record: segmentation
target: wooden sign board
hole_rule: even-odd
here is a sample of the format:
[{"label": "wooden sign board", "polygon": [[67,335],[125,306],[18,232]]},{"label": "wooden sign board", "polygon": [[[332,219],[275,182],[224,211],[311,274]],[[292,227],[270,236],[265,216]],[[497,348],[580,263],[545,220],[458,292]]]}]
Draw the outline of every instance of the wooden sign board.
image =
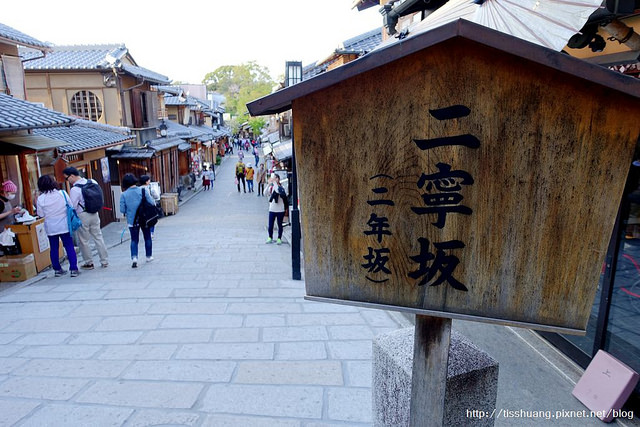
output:
[{"label": "wooden sign board", "polygon": [[309,299],[408,311],[426,315],[485,321],[567,333],[584,333],[590,313],[630,163],[640,131],[640,99],[547,65],[562,55],[539,47],[550,58],[535,62],[465,37],[452,37],[345,79],[292,98],[294,137],[298,168],[304,243],[306,292]]},{"label": "wooden sign board", "polygon": [[520,61],[504,53],[469,41],[453,40],[414,54],[293,102],[295,140],[300,176],[307,295],[311,296],[404,307],[433,315],[487,318],[518,326],[539,326],[580,331],[586,327],[634,147],[640,131],[638,102],[540,65]]}]

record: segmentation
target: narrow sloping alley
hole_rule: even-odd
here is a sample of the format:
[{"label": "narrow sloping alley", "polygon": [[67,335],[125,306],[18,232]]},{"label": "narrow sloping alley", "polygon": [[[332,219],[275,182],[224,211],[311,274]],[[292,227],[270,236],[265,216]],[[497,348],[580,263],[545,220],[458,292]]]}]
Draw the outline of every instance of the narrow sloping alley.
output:
[{"label": "narrow sloping alley", "polygon": [[304,282],[291,280],[290,245],[266,244],[267,201],[253,193],[238,193],[232,180],[236,156],[228,156],[218,169],[213,191],[200,191],[174,215],[161,219],[156,229],[153,262],[131,269],[128,240],[118,245],[123,223],[110,224],[104,231],[110,251],[110,267],[82,272],[79,277],[54,278],[52,274],[27,286],[16,286],[0,293],[0,425],[40,426],[49,425],[79,426],[177,424],[181,425],[254,426],[369,425],[371,421],[371,340],[375,334],[407,325],[402,316],[392,313],[304,301]]}]

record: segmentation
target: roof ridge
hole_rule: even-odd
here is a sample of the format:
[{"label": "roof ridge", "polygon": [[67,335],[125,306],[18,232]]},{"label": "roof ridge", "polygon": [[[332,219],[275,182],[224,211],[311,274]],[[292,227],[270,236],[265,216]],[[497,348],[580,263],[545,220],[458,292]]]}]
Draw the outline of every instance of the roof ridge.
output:
[{"label": "roof ridge", "polygon": [[59,45],[52,44],[51,47],[54,51],[76,51],[99,50],[111,50],[121,48],[125,48],[126,50],[126,45],[123,43],[115,44],[85,44],[75,45],[71,44]]}]

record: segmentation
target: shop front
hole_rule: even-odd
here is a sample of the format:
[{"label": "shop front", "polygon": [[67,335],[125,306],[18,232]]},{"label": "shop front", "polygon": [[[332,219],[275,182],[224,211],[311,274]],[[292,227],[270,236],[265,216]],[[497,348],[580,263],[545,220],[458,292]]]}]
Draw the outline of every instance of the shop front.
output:
[{"label": "shop front", "polygon": [[[601,349],[609,353],[636,371],[640,373],[640,141],[635,152],[635,160],[631,166],[616,222],[600,277],[596,298],[591,310],[585,336],[568,335],[548,333],[540,333],[548,340],[584,368],[588,366],[595,354]],[[640,409],[640,385],[638,385],[628,403],[631,408]]]}]

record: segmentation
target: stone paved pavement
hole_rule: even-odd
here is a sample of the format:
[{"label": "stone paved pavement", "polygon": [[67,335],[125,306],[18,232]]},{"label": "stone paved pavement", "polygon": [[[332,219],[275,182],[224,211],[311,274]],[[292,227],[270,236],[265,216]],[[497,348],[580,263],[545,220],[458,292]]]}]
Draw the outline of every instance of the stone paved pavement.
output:
[{"label": "stone paved pavement", "polygon": [[237,194],[232,177],[235,158],[231,156],[219,168],[213,191],[199,192],[173,216],[166,217],[158,223],[154,245],[155,262],[131,269],[128,242],[118,245],[123,224],[111,224],[103,231],[110,248],[110,267],[83,272],[76,278],[54,278],[52,272],[40,275],[42,279],[13,287],[0,293],[0,425],[39,426],[120,426],[167,425],[222,426],[290,426],[369,425],[371,421],[371,339],[375,335],[407,324],[402,316],[387,312],[303,301],[304,282],[291,280],[290,245],[265,245],[266,201],[253,193]]},{"label": "stone paved pavement", "polygon": [[[23,283],[0,286],[0,426],[148,426],[152,425],[302,427],[367,426],[371,424],[371,342],[373,335],[409,325],[406,317],[396,313],[304,301],[304,282],[290,280],[290,246],[265,245],[266,200],[251,194],[238,194],[233,183],[233,166],[237,158],[231,156],[217,170],[219,177],[212,191],[185,194],[179,214],[162,219],[157,228],[154,246],[155,262],[131,270],[127,232],[121,245],[123,225],[115,222],[102,229],[111,255],[111,267],[82,273],[78,278],[54,278],[51,271]],[[582,371],[531,331],[470,322],[454,321],[452,325],[500,362],[497,409],[521,410],[583,410],[582,406],[570,393]],[[560,420],[497,418],[496,426],[558,425],[571,426],[602,425],[598,419],[566,418]],[[637,419],[620,425],[638,425]]]}]

